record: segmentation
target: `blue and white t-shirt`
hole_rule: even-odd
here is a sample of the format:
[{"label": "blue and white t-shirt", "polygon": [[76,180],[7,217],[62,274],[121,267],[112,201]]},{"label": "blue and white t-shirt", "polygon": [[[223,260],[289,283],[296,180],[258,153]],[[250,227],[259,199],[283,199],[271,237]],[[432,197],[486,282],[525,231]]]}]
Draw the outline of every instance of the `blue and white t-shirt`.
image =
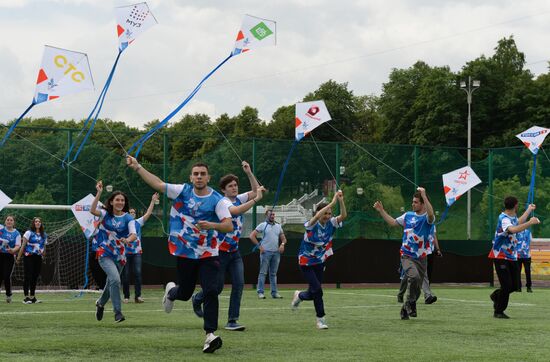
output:
[{"label": "blue and white t-shirt", "polygon": [[531,232],[529,228],[521,232],[515,234],[518,242],[517,246],[517,250],[518,258],[521,259],[526,259],[531,258],[530,245],[532,236]]},{"label": "blue and white t-shirt", "polygon": [[433,222],[429,222],[427,213],[421,214],[420,215],[412,211],[409,211],[396,219],[397,223],[402,226],[404,230],[401,249],[399,254],[408,256],[417,259],[426,257],[429,246],[429,237]]},{"label": "blue and white t-shirt", "polygon": [[142,254],[141,237],[141,228],[145,223],[144,219],[145,218],[141,217],[135,220],[135,228],[137,237],[134,241],[129,243],[126,247],[126,255],[141,254]]},{"label": "blue and white t-shirt", "polygon": [[[242,214],[238,215],[232,216],[233,230],[232,232],[218,235],[220,241],[219,250],[226,252],[236,252],[238,249],[238,243],[240,239],[242,232],[243,222],[243,218]],[[237,196],[235,200],[232,204],[234,206],[239,206],[248,201],[248,193],[244,193]],[[224,198],[230,202],[232,201],[227,198]]]},{"label": "blue and white t-shirt", "polygon": [[120,240],[123,238],[127,238],[132,234],[136,234],[135,221],[133,217],[127,213],[117,216],[109,214],[106,210],[101,209],[100,212],[98,232],[94,237],[98,246],[97,249],[96,254],[98,258],[105,257],[109,257],[116,261],[122,262],[120,264],[125,264],[126,260],[125,251],[126,247],[125,243]]},{"label": "blue and white t-shirt", "polygon": [[433,224],[428,238],[428,242],[426,246],[427,249],[426,250],[427,255],[428,255],[432,254],[435,248],[435,241],[436,228],[435,224]]},{"label": "blue and white t-shirt", "polygon": [[511,226],[517,226],[519,222],[517,216],[510,216],[503,212],[499,216],[492,247],[488,257],[492,259],[503,259],[513,261],[517,261],[517,241],[516,234],[508,232],[508,228]]},{"label": "blue and white t-shirt", "polygon": [[166,184],[166,194],[173,202],[170,212],[170,233],[168,244],[170,254],[180,257],[194,259],[198,259],[217,256],[219,243],[217,231],[213,229],[209,230],[201,230],[195,225],[200,221],[207,221],[217,223],[226,218],[232,218],[229,209],[231,203],[220,194],[208,186],[208,194],[204,196],[199,196],[195,194],[193,185],[187,184]]},{"label": "blue and white t-shirt", "polygon": [[43,236],[39,233],[33,231],[27,230],[23,236],[28,242],[27,243],[24,250],[24,255],[27,256],[34,255],[38,255],[42,256],[44,252],[45,245],[47,245],[47,234],[44,232]]},{"label": "blue and white t-shirt", "polygon": [[15,229],[8,231],[4,225],[0,224],[0,253],[7,253],[12,254],[8,250],[8,248],[11,249],[21,245],[21,236],[19,232]]},{"label": "blue and white t-shirt", "polygon": [[332,244],[333,240],[333,236],[336,231],[336,229],[342,227],[342,223],[338,223],[337,217],[332,217],[324,226],[318,221],[313,225],[309,227],[309,221],[304,224],[306,229],[301,243],[298,258],[300,266],[309,266],[324,263],[327,259],[333,255]]}]

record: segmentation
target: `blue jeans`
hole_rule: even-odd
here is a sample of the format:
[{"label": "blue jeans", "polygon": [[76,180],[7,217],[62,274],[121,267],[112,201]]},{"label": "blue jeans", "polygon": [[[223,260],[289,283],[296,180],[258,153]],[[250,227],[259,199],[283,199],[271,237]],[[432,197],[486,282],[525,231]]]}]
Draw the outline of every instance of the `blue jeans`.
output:
[{"label": "blue jeans", "polygon": [[265,251],[260,254],[260,267],[258,280],[257,287],[257,294],[263,294],[264,292],[265,277],[269,269],[269,278],[272,296],[277,293],[277,272],[280,260],[280,251]]},{"label": "blue jeans", "polygon": [[[218,282],[218,289],[220,294],[224,287],[225,277],[226,272],[230,273],[232,287],[230,297],[230,301],[228,313],[228,321],[236,321],[239,319],[241,302],[244,285],[244,268],[242,259],[239,251],[238,251],[228,253],[228,252],[219,251],[220,270]],[[195,295],[195,302],[199,303],[203,303],[204,299],[204,294],[202,290]]]},{"label": "blue jeans", "polygon": [[123,294],[125,299],[129,299],[130,295],[130,271],[132,270],[134,275],[135,283],[135,298],[141,297],[142,278],[141,280],[142,258],[142,254],[126,254],[127,262],[123,270],[122,275]]},{"label": "blue jeans", "polygon": [[98,300],[98,303],[103,306],[111,299],[115,315],[121,313],[120,283],[121,285],[120,273],[123,267],[119,262],[115,262],[112,258],[106,257],[99,258],[99,263],[101,267],[105,272],[107,276],[106,284],[102,294]]}]

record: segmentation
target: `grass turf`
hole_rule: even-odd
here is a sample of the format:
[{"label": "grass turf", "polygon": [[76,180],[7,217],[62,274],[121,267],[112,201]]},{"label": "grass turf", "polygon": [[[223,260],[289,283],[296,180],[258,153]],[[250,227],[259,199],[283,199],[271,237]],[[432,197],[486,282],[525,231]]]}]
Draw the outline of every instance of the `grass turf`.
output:
[{"label": "grass turf", "polygon": [[418,317],[403,322],[399,317],[400,306],[395,299],[396,289],[326,289],[324,297],[328,330],[317,330],[312,302],[303,302],[296,312],[291,311],[290,306],[293,290],[281,290],[284,299],[278,300],[272,299],[258,300],[254,291],[246,290],[243,296],[240,322],[247,327],[245,332],[232,332],[223,330],[227,315],[229,289],[220,295],[220,335],[223,340],[223,347],[212,355],[202,354],[204,338],[201,320],[193,314],[190,302],[177,301],[171,314],[165,314],[161,307],[162,290],[145,290],[143,304],[122,304],[126,321],[116,325],[109,304],[102,322],[95,321],[94,301],[99,295],[91,293],[78,298],[66,293],[49,293],[37,295],[44,303],[32,305],[21,304],[22,294],[14,294],[13,304],[0,303],[0,360],[171,360],[305,360],[424,360],[428,361],[485,360],[548,360],[549,352],[550,321],[549,312],[550,289],[534,289],[534,293],[512,293],[508,310],[509,320],[492,318],[492,303],[488,297],[493,288],[481,287],[465,287],[437,288],[433,290],[439,299],[434,305],[424,305],[422,298],[418,304]]}]

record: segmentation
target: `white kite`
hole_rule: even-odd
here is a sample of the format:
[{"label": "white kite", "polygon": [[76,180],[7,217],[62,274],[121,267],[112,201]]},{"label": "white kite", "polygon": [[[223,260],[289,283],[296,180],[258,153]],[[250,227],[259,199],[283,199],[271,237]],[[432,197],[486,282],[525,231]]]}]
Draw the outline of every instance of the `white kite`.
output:
[{"label": "white kite", "polygon": [[442,175],[444,190],[447,206],[451,206],[458,198],[472,188],[482,182],[470,166],[466,166],[464,167]]},{"label": "white kite", "polygon": [[[80,226],[87,240],[96,233],[97,228],[99,224],[98,218],[90,213],[91,205],[95,197],[91,194],[88,194],[87,196],[73,204],[71,207],[71,211],[72,211]],[[98,209],[102,206],[101,202],[98,202]]]},{"label": "white kite", "polygon": [[324,123],[331,120],[331,117],[323,100],[314,101],[301,103],[297,103],[295,107],[296,108],[295,115],[295,137],[296,141],[299,141],[314,129]]},{"label": "white kite", "polygon": [[6,207],[6,206],[12,202],[12,199],[10,198],[4,193],[0,189],[0,211]]},{"label": "white kite", "polygon": [[245,15],[240,29],[238,32],[232,55],[237,55],[248,51],[253,48],[276,45],[276,22],[272,20],[264,19],[250,15]]},{"label": "white kite", "polygon": [[550,129],[545,128],[537,126],[534,126],[523,132],[516,135],[522,142],[533,154],[537,154],[540,148],[546,137],[549,133]]},{"label": "white kite", "polygon": [[138,36],[154,25],[158,23],[156,19],[149,9],[147,2],[143,2],[132,5],[117,7],[115,11],[116,13],[119,50],[122,51],[128,47]]}]

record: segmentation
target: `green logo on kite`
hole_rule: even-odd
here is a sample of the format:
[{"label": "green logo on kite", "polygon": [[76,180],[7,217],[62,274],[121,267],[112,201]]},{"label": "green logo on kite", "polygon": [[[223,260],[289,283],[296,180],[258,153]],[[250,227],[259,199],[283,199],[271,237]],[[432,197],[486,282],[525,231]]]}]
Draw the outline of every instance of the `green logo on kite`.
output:
[{"label": "green logo on kite", "polygon": [[260,22],[250,30],[250,31],[255,38],[261,41],[273,33],[263,22]]}]

